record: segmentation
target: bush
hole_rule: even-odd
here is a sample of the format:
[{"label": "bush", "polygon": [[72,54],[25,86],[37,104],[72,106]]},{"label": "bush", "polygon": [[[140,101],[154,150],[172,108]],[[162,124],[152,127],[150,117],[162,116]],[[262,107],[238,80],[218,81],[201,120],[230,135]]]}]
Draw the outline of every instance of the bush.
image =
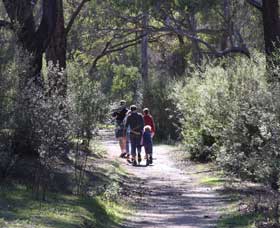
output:
[{"label": "bush", "polygon": [[172,102],[174,101],[169,97],[173,83],[168,83],[170,79],[165,75],[163,73],[157,72],[151,70],[148,88],[147,88],[145,93],[146,101],[146,105],[150,110],[155,122],[156,128],[155,140],[160,141],[165,141],[168,143],[172,143],[178,140],[180,135],[180,129],[181,127],[179,122],[180,112],[176,109],[176,105]]},{"label": "bush", "polygon": [[108,102],[101,90],[101,84],[87,77],[85,70],[81,69],[74,63],[70,64],[68,67],[69,82],[68,91],[69,103],[71,111],[70,115],[71,123],[72,127],[74,131],[74,135],[81,137],[86,136],[89,140],[92,136],[92,133],[97,129],[97,125],[105,119],[108,112],[109,107]]},{"label": "bush", "polygon": [[[191,155],[191,158],[206,161],[204,160],[215,159],[220,166],[227,174],[238,177],[245,180],[256,181],[269,185],[274,189],[278,189],[279,185],[280,165],[280,153],[279,149],[280,145],[280,105],[279,101],[280,97],[280,86],[279,82],[268,83],[264,57],[260,55],[256,54],[250,59],[245,58],[231,59],[226,59],[216,65],[208,65],[203,72],[197,71],[193,77],[183,82],[177,82],[172,95],[174,102],[183,115],[181,121],[183,128],[183,141]],[[280,73],[274,70],[272,74]]]},{"label": "bush", "polygon": [[114,100],[118,100],[123,99],[127,101],[127,103],[141,104],[142,100],[141,80],[141,76],[137,67],[129,66],[123,65],[125,64],[121,64],[119,65],[113,65],[113,70],[114,76],[112,84],[111,93],[111,95]]}]

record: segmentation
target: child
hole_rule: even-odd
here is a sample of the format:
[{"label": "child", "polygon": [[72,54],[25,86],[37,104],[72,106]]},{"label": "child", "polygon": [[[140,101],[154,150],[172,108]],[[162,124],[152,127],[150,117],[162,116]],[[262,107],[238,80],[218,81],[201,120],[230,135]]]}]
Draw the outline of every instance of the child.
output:
[{"label": "child", "polygon": [[147,167],[148,165],[153,163],[152,152],[153,154],[153,150],[152,133],[152,129],[150,125],[146,125],[144,128],[143,139],[143,145],[145,150],[146,158],[146,163]]},{"label": "child", "polygon": [[144,117],[143,115],[144,120],[144,124],[147,125],[149,125],[151,128],[151,134],[152,138],[154,137],[155,133],[155,126],[153,118],[150,113],[149,109],[148,108],[144,108],[143,111]]}]

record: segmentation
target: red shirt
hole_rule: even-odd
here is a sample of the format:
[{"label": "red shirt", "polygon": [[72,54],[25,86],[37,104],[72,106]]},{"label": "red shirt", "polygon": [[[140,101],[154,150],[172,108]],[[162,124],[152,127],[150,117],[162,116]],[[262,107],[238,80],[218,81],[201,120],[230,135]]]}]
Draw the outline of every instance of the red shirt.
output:
[{"label": "red shirt", "polygon": [[143,116],[144,120],[144,125],[150,125],[151,126],[151,130],[154,134],[155,132],[155,126],[153,118],[150,114],[146,115]]}]

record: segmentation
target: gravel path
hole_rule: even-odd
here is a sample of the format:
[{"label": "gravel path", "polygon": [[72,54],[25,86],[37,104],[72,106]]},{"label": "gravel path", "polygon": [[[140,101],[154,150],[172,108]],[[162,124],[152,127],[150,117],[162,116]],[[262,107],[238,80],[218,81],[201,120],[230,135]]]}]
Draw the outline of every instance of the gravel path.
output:
[{"label": "gravel path", "polygon": [[[129,228],[201,228],[216,227],[216,222],[221,214],[225,199],[217,194],[214,189],[199,185],[199,178],[204,174],[198,172],[196,166],[190,164],[184,171],[180,170],[170,156],[174,156],[174,148],[167,146],[154,146],[154,164],[148,167],[144,167],[145,161],[142,161],[143,166],[133,167],[124,160],[118,158],[119,150],[117,143],[114,140],[107,138],[104,143],[108,151],[109,158],[114,159],[119,159],[128,173],[137,180],[130,187],[129,192],[135,192],[134,204],[135,202],[136,213],[133,217],[129,218],[122,227]],[[142,156],[145,154],[142,151]]]}]

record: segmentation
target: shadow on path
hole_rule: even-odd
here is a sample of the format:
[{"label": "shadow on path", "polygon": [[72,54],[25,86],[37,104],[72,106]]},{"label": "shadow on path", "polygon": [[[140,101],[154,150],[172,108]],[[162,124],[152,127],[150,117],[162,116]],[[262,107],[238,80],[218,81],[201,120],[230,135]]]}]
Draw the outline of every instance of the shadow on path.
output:
[{"label": "shadow on path", "polygon": [[[142,161],[143,166],[134,167],[130,165],[123,160],[121,162],[128,173],[135,177],[135,181],[129,185],[127,196],[133,200],[136,211],[135,215],[125,221],[122,228],[199,228],[216,227],[217,220],[221,214],[223,206],[228,199],[219,195],[215,190],[209,187],[199,186],[199,180],[193,175],[188,175],[183,171],[177,168],[175,163],[171,158],[174,148],[167,146],[155,146],[154,151],[154,165],[145,167],[145,161]],[[108,136],[104,142],[111,159],[118,159],[119,151],[117,143]],[[191,170],[192,166],[186,173],[196,173],[198,170]]]}]

